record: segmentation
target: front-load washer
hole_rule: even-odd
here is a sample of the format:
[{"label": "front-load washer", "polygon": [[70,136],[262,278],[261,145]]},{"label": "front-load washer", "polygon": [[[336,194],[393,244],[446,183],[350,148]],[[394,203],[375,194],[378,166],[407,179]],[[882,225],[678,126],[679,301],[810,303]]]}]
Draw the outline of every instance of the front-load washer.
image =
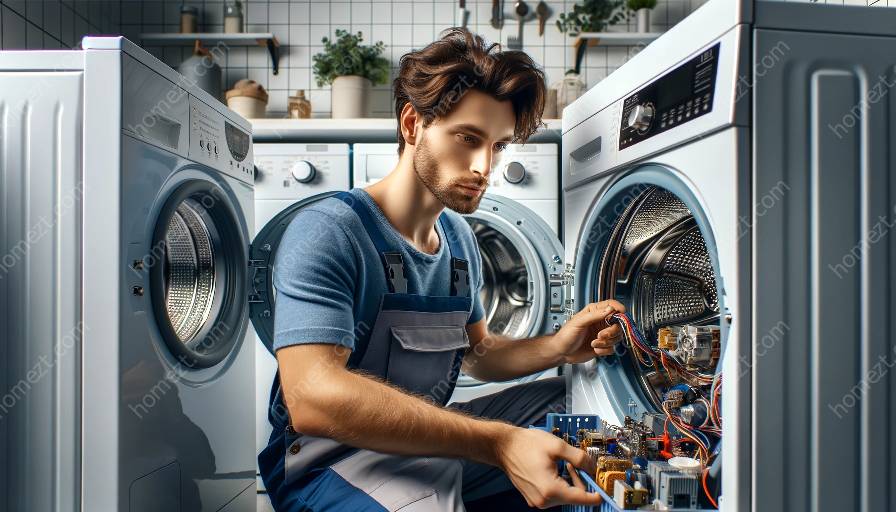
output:
[{"label": "front-load washer", "polygon": [[[255,328],[256,416],[256,453],[260,453],[268,444],[272,428],[268,420],[268,407],[271,388],[277,368],[277,362],[271,351],[273,346],[273,319],[275,291],[273,287],[273,259],[283,234],[295,215],[303,208],[338,192],[349,189],[349,146],[345,144],[254,143],[255,161],[255,219],[258,226],[250,253],[251,284],[249,298],[251,318]],[[264,490],[263,481],[258,477],[258,489]]]},{"label": "front-load washer", "polygon": [[3,503],[16,510],[208,510],[248,510],[255,507],[253,421],[254,350],[245,342],[249,320],[247,301],[248,250],[253,224],[253,176],[250,124],[143,50],[121,37],[86,37],[78,51],[0,51],[0,135],[2,139],[3,273],[0,313],[5,331],[1,368],[4,387],[0,460]]},{"label": "front-load washer", "polygon": [[[556,331],[564,321],[557,277],[563,270],[562,262],[563,250],[559,240],[559,179],[557,145],[545,143],[511,144],[505,149],[489,177],[489,188],[476,212],[465,216],[477,238],[481,254],[484,284],[480,295],[490,332],[514,338],[526,338]],[[393,170],[398,162],[398,143],[366,143],[353,145],[353,187],[364,187],[377,181]],[[486,383],[461,373],[450,401],[465,401],[496,392],[519,383],[558,375],[556,368],[508,382]]]},{"label": "front-load washer", "polygon": [[[893,305],[894,239],[875,236],[882,224],[896,220],[896,182],[892,177],[896,111],[884,92],[896,82],[896,13],[887,10],[825,5],[710,0],[563,111],[563,209],[570,313],[585,302],[613,298],[623,302],[649,347],[677,352],[695,373],[709,376],[714,385],[687,383],[665,363],[640,362],[629,345],[614,356],[568,368],[568,411],[596,415],[618,425],[626,418],[663,417],[663,405],[683,413],[673,402],[690,392],[721,391],[721,441],[712,442],[722,460],[720,507],[725,510],[885,510],[894,508],[894,488],[893,401],[896,377],[879,373],[881,358],[893,362]],[[695,333],[670,344],[669,332]]]}]

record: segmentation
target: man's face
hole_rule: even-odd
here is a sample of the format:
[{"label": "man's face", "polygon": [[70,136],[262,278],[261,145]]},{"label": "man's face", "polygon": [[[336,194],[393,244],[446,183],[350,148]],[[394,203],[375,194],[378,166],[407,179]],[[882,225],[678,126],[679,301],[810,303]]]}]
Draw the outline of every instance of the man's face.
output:
[{"label": "man's face", "polygon": [[489,95],[476,90],[468,90],[447,116],[436,118],[431,125],[424,129],[414,148],[413,161],[415,171],[418,177],[444,206],[462,214],[467,214],[476,211],[488,185],[489,174],[500,153],[512,139],[515,126],[515,117],[511,103],[507,101],[500,102]]}]

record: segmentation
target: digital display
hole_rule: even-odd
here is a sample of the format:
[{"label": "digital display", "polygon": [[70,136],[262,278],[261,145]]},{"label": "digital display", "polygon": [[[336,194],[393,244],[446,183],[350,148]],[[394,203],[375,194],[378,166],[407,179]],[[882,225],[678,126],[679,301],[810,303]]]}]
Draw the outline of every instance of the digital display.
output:
[{"label": "digital display", "polygon": [[[712,111],[714,89],[717,72],[720,42],[651,83],[627,97],[623,103],[619,141],[619,149],[623,149],[658,134],[688,122]],[[630,118],[638,121],[630,126]],[[633,114],[633,109],[642,108]]]},{"label": "digital display", "polygon": [[229,151],[235,160],[239,162],[244,160],[249,152],[250,144],[250,140],[249,135],[233,125],[225,121],[225,136]]}]

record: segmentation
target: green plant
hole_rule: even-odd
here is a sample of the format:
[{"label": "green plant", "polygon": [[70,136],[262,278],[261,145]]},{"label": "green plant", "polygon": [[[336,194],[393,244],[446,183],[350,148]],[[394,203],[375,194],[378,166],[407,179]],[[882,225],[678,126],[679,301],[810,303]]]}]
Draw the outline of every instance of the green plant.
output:
[{"label": "green plant", "polygon": [[383,83],[388,80],[390,68],[390,62],[381,56],[386,48],[382,41],[364,47],[360,44],[363,40],[362,33],[352,34],[344,30],[337,29],[335,41],[325,36],[322,40],[324,51],[313,56],[313,71],[319,88],[325,84],[331,84],[336,77],[350,75],[355,75],[367,78],[374,84]]},{"label": "green plant", "polygon": [[626,0],[626,5],[631,11],[635,11],[639,10],[643,8],[651,9],[655,8],[657,4],[657,0]]},{"label": "green plant", "polygon": [[574,4],[572,12],[560,14],[556,24],[560,31],[571,36],[576,36],[583,32],[601,32],[608,26],[626,19],[627,13],[621,8],[624,0],[586,0],[580,4]]}]

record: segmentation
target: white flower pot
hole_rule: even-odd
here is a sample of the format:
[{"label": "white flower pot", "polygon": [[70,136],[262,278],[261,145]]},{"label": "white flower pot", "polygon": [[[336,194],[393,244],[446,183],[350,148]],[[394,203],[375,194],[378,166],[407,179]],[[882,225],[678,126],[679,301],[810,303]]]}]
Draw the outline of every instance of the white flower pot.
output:
[{"label": "white flower pot", "polygon": [[348,76],[339,76],[333,81],[331,91],[331,102],[332,118],[337,119],[371,117],[371,103],[370,99],[372,84],[369,79],[359,76],[350,75]]},{"label": "white flower pot", "polygon": [[650,31],[650,8],[641,8],[636,11],[637,28],[637,32],[646,33]]}]

